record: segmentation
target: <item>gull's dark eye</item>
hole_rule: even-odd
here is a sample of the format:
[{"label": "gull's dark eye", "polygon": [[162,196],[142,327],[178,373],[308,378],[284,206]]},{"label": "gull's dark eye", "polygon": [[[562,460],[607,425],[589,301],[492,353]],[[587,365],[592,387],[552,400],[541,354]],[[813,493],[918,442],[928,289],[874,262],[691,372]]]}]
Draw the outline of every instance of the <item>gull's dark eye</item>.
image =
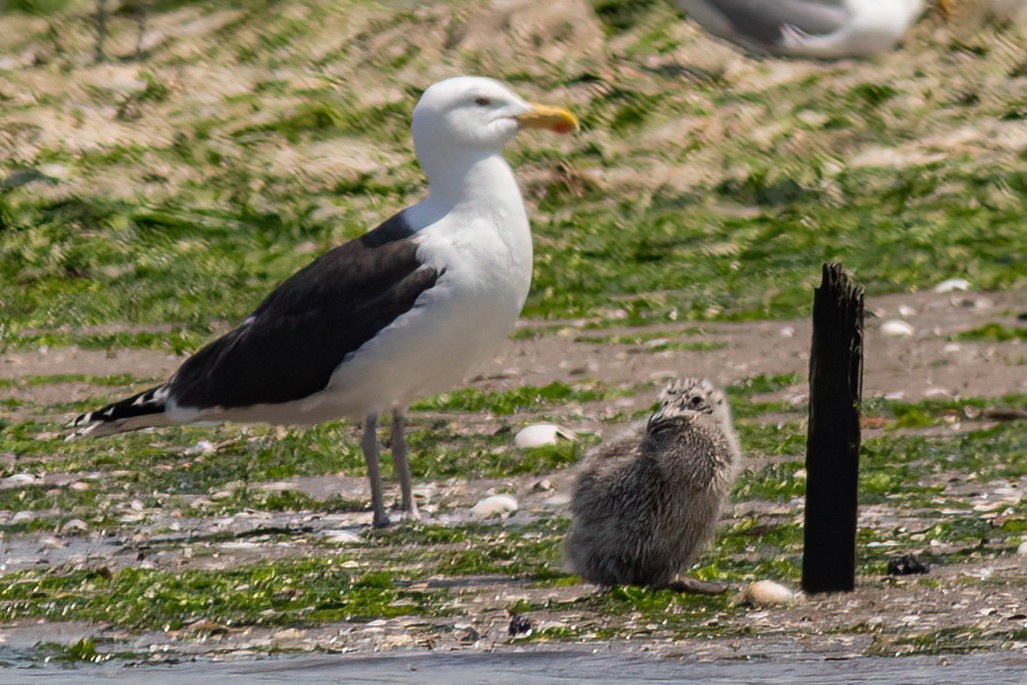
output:
[{"label": "gull's dark eye", "polygon": [[702,398],[698,396],[693,396],[690,400],[690,405],[693,407],[699,407],[702,403]]},{"label": "gull's dark eye", "polygon": [[479,96],[475,98],[474,103],[479,106],[487,106],[491,104],[491,100],[488,98]]}]

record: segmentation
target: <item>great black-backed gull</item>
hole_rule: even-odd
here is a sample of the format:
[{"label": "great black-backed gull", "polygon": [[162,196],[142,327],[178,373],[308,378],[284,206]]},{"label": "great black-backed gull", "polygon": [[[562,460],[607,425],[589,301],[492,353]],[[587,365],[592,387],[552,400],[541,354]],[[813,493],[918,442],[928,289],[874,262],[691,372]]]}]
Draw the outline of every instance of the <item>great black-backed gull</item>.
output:
[{"label": "great black-backed gull", "polygon": [[364,418],[363,448],[370,478],[374,526],[387,526],[378,461],[376,422],[379,412],[393,410],[392,449],[401,486],[403,510],[416,516],[404,436],[404,409],[413,399],[451,388],[495,353],[515,324],[528,293],[532,270],[532,243],[527,214],[512,170],[500,150],[521,128],[541,128],[563,133],[577,130],[577,120],[566,110],[527,103],[498,81],[476,77],[458,77],[434,84],[423,93],[411,117],[415,151],[429,182],[428,196],[359,238],[332,249],[279,285],[240,326],[196,352],[162,385],[77,417],[72,436],[105,434],[175,423],[235,421],[285,425],[312,424],[342,417]]},{"label": "great black-backed gull", "polygon": [[848,57],[864,57],[891,50],[924,9],[924,0],[677,0],[679,6],[694,20],[711,33],[751,49],[779,54],[829,59]]}]

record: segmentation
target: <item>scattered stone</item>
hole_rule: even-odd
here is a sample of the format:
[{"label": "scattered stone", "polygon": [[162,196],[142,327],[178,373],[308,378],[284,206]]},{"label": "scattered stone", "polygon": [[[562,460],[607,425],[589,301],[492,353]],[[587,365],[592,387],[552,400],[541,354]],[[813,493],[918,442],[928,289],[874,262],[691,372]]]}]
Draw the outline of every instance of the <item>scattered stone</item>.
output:
[{"label": "scattered stone", "polygon": [[91,484],[81,481],[76,481],[69,486],[69,489],[76,491],[86,491],[91,489]]},{"label": "scattered stone", "polygon": [[532,625],[530,620],[528,617],[521,614],[515,614],[511,617],[508,629],[508,633],[510,637],[515,637],[519,635],[530,635],[532,631]]},{"label": "scattered stone", "polygon": [[548,479],[544,479],[537,482],[533,485],[533,490],[539,492],[547,492],[553,490],[554,487],[552,482]]},{"label": "scattered stone", "polygon": [[966,297],[954,296],[951,301],[952,305],[960,308],[982,310],[994,308],[994,302],[986,297],[976,296],[968,296]]},{"label": "scattered stone", "polygon": [[571,500],[571,494],[568,492],[559,492],[546,499],[542,504],[547,507],[562,507],[568,505]]},{"label": "scattered stone", "polygon": [[88,524],[81,519],[75,519],[68,520],[61,528],[61,533],[66,534],[83,533],[89,530]]},{"label": "scattered stone", "polygon": [[348,530],[325,530],[320,533],[332,543],[345,544],[355,543],[360,541],[360,536],[355,532]]},{"label": "scattered stone", "polygon": [[200,619],[188,625],[183,630],[188,633],[204,633],[212,635],[225,634],[229,632],[227,627],[207,619]]},{"label": "scattered stone", "polygon": [[553,424],[534,424],[521,429],[514,438],[515,447],[523,449],[555,444],[561,439],[573,440],[577,437],[574,432]]},{"label": "scattered stone", "polygon": [[493,516],[516,511],[519,507],[517,500],[513,497],[509,495],[496,495],[482,499],[476,503],[470,512],[475,516],[481,518],[487,518]]},{"label": "scattered stone", "polygon": [[779,331],[779,336],[789,338],[796,336],[796,329],[792,326],[783,326]]},{"label": "scattered stone", "polygon": [[205,439],[202,439],[193,446],[184,450],[184,454],[187,455],[210,454],[216,451],[216,446],[211,442]]},{"label": "scattered stone", "polygon": [[904,317],[911,317],[916,315],[917,311],[916,309],[907,305],[899,305],[898,310],[900,315]]},{"label": "scattered stone", "polygon": [[887,571],[888,575],[901,575],[926,574],[930,572],[930,566],[923,562],[913,555],[905,555],[897,559],[893,559],[888,562]]},{"label": "scattered stone", "polygon": [[915,330],[908,322],[896,319],[884,322],[881,327],[881,332],[885,335],[891,337],[909,337],[915,334]]},{"label": "scattered stone", "polygon": [[39,539],[39,550],[42,552],[55,549],[60,549],[68,546],[68,543],[60,540],[52,536],[46,536]]},{"label": "scattered stone", "polygon": [[762,580],[750,584],[741,590],[731,601],[735,605],[761,606],[766,605],[784,605],[792,603],[796,600],[796,595],[791,589],[774,581]]},{"label": "scattered stone", "polygon": [[12,517],[11,522],[15,524],[20,523],[32,521],[36,518],[36,514],[31,511],[19,511]]},{"label": "scattered stone", "polygon": [[296,640],[304,637],[304,633],[296,628],[288,628],[276,632],[272,635],[273,639],[282,640]]},{"label": "scattered stone", "polygon": [[23,473],[21,474],[16,474],[0,480],[0,489],[5,489],[21,487],[36,484],[38,479],[31,474]]},{"label": "scattered stone", "polygon": [[954,291],[966,291],[970,289],[970,284],[967,280],[960,278],[954,278],[945,280],[939,283],[934,287],[933,291],[940,294],[953,292]]}]

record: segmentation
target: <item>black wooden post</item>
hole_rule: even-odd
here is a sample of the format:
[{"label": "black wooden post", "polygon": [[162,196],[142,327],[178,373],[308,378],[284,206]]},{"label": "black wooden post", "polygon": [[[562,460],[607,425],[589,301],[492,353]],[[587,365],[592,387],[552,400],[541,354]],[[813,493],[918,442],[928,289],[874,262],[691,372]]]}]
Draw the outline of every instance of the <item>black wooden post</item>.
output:
[{"label": "black wooden post", "polygon": [[815,290],[810,371],[809,419],[806,464],[807,471],[802,588],[808,593],[853,590],[855,582],[855,544],[857,520],[857,490],[860,437],[860,406],[862,391],[864,289],[850,282],[839,263],[824,264],[821,286]]}]

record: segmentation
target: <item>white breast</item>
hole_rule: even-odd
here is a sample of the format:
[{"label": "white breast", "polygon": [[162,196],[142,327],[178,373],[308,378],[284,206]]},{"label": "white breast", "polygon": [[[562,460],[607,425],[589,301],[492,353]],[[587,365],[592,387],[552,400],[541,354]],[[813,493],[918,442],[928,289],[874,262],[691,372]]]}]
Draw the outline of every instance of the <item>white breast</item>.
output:
[{"label": "white breast", "polygon": [[317,421],[321,416],[360,415],[407,404],[420,397],[443,391],[456,385],[493,356],[514,327],[530,286],[532,258],[531,241],[527,219],[522,211],[497,222],[494,216],[466,216],[456,211],[421,231],[415,239],[420,243],[418,254],[427,267],[443,271],[437,282],[416,301],[415,307],[346,359],[334,373],[325,391],[302,401],[302,412]]}]

